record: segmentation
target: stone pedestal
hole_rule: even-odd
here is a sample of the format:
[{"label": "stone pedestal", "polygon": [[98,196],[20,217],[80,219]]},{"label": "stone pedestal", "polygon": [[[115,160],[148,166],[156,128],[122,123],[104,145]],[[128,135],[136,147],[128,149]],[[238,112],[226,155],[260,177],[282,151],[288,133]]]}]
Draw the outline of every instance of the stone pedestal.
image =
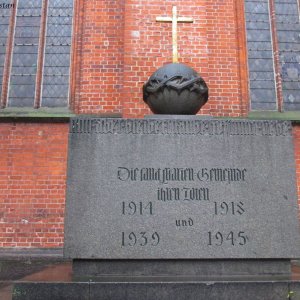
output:
[{"label": "stone pedestal", "polygon": [[299,229],[292,132],[291,122],[282,121],[213,120],[193,119],[156,119],[138,120],[89,118],[72,120],[69,145],[68,180],[65,227],[65,256],[72,259],[127,259],[193,260],[292,259],[300,256]]}]

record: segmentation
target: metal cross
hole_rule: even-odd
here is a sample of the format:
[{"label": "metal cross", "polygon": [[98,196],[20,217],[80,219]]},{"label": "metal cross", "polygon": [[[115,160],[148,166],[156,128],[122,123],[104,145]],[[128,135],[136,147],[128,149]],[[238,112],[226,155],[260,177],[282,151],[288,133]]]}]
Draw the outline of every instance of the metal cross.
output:
[{"label": "metal cross", "polygon": [[175,6],[173,6],[172,13],[172,17],[157,17],[156,20],[158,22],[165,22],[172,23],[172,36],[173,56],[173,63],[178,63],[178,47],[177,28],[177,23],[193,23],[194,20],[192,18],[182,17],[178,17],[177,14],[177,7]]}]

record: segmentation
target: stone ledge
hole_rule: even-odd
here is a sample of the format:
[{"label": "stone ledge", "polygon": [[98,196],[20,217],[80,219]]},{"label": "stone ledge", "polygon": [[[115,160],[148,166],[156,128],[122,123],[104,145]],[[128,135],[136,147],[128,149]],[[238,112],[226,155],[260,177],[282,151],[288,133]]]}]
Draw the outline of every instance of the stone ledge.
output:
[{"label": "stone ledge", "polygon": [[[6,108],[4,109],[0,109],[0,122],[14,121],[31,122],[69,122],[69,119],[76,116],[85,117],[122,118],[122,113],[100,114],[76,114],[72,113],[69,109],[53,108],[27,109],[29,108]],[[215,118],[216,119],[239,119],[262,120],[288,120],[292,121],[296,123],[300,122],[300,111],[282,112],[282,113],[275,111],[253,111],[248,113],[248,117],[239,117],[235,118],[225,117],[217,117],[197,115],[192,117],[199,117],[205,119]],[[147,119],[152,118],[156,119],[166,116],[164,115],[148,115],[144,117]],[[171,116],[172,119],[176,117]]]},{"label": "stone ledge", "polygon": [[214,281],[226,278],[246,278],[250,277],[255,278],[260,277],[278,279],[290,279],[291,269],[291,264],[290,260],[266,259],[252,260],[242,259],[224,259],[220,260],[216,259],[205,260],[197,259],[190,259],[186,260],[178,259],[163,260],[159,259],[143,260],[128,260],[124,259],[120,260],[116,259],[112,260],[81,260],[75,259],[73,262],[73,278],[76,278],[76,281],[97,281],[105,276],[114,277],[139,277],[143,278],[148,277],[184,277],[205,278],[209,278]]},{"label": "stone ledge", "polygon": [[68,122],[71,117],[76,116],[72,112],[67,109],[47,108],[36,109],[20,108],[6,108],[4,109],[0,109],[0,122],[9,122],[13,121],[30,122],[54,122],[58,123],[63,122]]},{"label": "stone ledge", "polygon": [[56,260],[59,259],[63,259],[63,248],[1,248],[0,251],[0,260],[13,260],[34,259],[46,259],[48,260],[52,258]]},{"label": "stone ledge", "polygon": [[300,122],[300,111],[279,112],[276,111],[253,111],[248,113],[248,119],[257,120],[288,120],[296,122]]},{"label": "stone ledge", "polygon": [[[53,108],[27,109],[29,108],[7,108],[3,109],[0,109],[0,122],[33,122],[37,123],[40,122],[63,123],[68,123],[71,118],[76,116],[76,114],[72,113],[69,109]],[[119,118],[123,116],[121,114],[117,114],[111,113],[113,114],[85,115],[86,114],[79,115],[85,117],[89,117],[93,116],[107,118]]]},{"label": "stone ledge", "polygon": [[[126,300],[138,300],[142,299],[147,300],[159,299],[166,300],[180,300],[184,299],[195,300],[241,300],[269,300],[298,299],[299,283],[287,281],[249,282],[212,282],[208,281],[174,282],[132,282],[128,277],[126,281],[120,282],[109,281],[100,283],[89,282],[73,283],[15,283],[13,291],[13,300],[26,300],[39,299],[48,300],[81,299],[94,300],[98,299],[115,300],[119,299]],[[292,294],[297,297],[289,297]]]}]

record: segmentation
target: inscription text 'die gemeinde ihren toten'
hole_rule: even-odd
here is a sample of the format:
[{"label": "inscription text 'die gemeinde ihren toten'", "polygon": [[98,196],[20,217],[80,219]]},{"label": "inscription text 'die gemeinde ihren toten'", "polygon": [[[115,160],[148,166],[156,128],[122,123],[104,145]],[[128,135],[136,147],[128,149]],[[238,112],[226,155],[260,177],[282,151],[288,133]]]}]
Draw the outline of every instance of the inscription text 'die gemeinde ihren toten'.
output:
[{"label": "inscription text 'die gemeinde ihren toten'", "polygon": [[[173,201],[194,201],[198,202],[205,201],[212,201],[212,213],[216,215],[226,215],[230,214],[235,215],[242,215],[245,211],[244,203],[242,201],[220,202],[213,201],[210,197],[210,191],[208,187],[204,187],[206,182],[215,182],[234,183],[246,181],[246,169],[230,168],[214,168],[210,169],[206,168],[199,169],[189,168],[135,168],[119,167],[117,173],[117,178],[121,181],[144,182],[156,182],[165,186],[163,187],[158,187],[154,197],[155,201],[143,202],[127,201],[122,201],[122,215],[155,215],[155,202],[160,201],[166,202]],[[210,245],[222,246],[223,242],[229,242],[232,246],[237,245],[246,245],[248,238],[245,232],[230,232],[226,233],[218,232],[214,233],[210,231],[207,234],[207,244]],[[122,246],[146,246],[149,242],[148,232],[139,233],[131,232],[127,235],[122,231]],[[178,227],[192,227],[195,221],[191,217],[184,220],[174,220],[174,225]],[[160,236],[157,231],[150,236],[150,245],[157,246],[160,241]],[[181,187],[168,187],[169,182],[182,182],[188,184]],[[195,181],[201,184],[201,186],[193,187],[188,186],[189,183],[194,183]]]},{"label": "inscription text 'die gemeinde ihren toten'", "polygon": [[283,121],[215,120],[151,120],[84,118],[74,119],[71,123],[70,131],[65,232],[65,256],[72,258],[101,259],[181,259],[197,258],[204,259],[221,258],[296,258],[300,248],[297,215],[297,199],[295,185],[295,173],[291,123]]}]

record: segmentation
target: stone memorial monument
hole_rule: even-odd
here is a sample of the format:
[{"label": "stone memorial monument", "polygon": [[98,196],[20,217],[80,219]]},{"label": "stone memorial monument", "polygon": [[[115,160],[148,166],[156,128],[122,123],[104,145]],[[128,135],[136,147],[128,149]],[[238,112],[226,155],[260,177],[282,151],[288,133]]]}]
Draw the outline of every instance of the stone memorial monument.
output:
[{"label": "stone memorial monument", "polygon": [[[70,125],[64,257],[72,259],[74,282],[70,287],[75,289],[72,299],[124,299],[137,300],[143,299],[238,300],[286,299],[290,292],[300,288],[289,281],[291,259],[300,257],[300,244],[292,133],[291,123],[286,121],[262,121],[205,119],[187,114],[195,114],[208,99],[208,88],[204,81],[195,71],[184,65],[177,63],[177,50],[174,46],[174,63],[156,71],[144,86],[144,100],[159,117],[140,119],[73,118]],[[174,7],[173,18],[164,20],[173,22],[173,41],[176,46],[176,21],[193,21],[179,18]],[[165,114],[186,114],[172,117]]]},{"label": "stone memorial monument", "polygon": [[[111,275],[122,275],[129,270],[137,275],[144,271],[150,275],[173,275],[174,268],[183,275],[252,275],[288,272],[289,260],[299,256],[299,239],[294,161],[292,146],[291,123],[284,121],[250,121],[246,120],[156,119],[137,120],[88,118],[72,120],[70,142],[65,247],[66,256],[75,260],[75,269],[79,277],[89,274],[94,276]],[[157,274],[152,273],[153,265]],[[189,264],[188,271],[183,267]],[[106,271],[101,274],[102,266]]]}]

